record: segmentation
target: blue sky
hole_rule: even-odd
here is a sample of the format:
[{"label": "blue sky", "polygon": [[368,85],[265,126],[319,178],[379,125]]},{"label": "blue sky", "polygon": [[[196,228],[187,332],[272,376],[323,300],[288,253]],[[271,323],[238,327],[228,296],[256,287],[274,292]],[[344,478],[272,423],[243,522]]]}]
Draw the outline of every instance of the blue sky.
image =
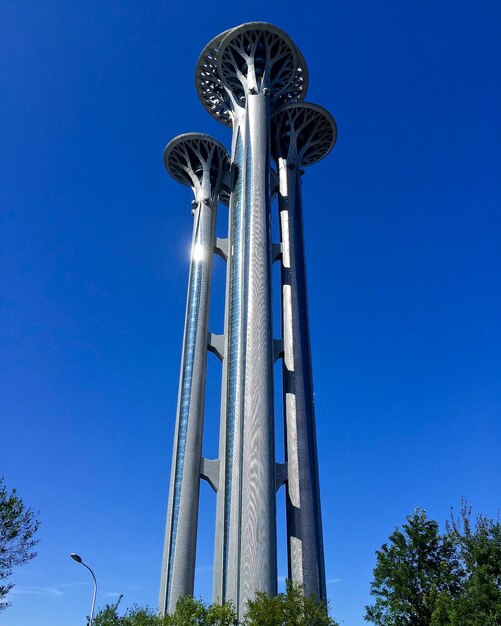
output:
[{"label": "blue sky", "polygon": [[[334,616],[348,626],[362,625],[376,549],[417,505],[442,522],[463,495],[477,510],[494,516],[499,504],[499,458],[501,389],[500,92],[499,2],[430,1],[412,2],[298,2],[208,3],[3,0],[0,7],[2,80],[0,108],[1,210],[1,473],[41,515],[39,558],[14,573],[13,607],[0,615],[0,625],[11,626],[73,626],[84,624],[91,597],[90,575],[67,556],[75,550],[96,570],[99,606],[124,593],[126,603],[157,604],[191,234],[190,192],[170,179],[162,168],[162,150],[169,139],[186,131],[209,132],[228,146],[231,132],[208,116],[195,93],[193,77],[198,54],[215,34],[246,21],[267,20],[285,29],[303,51],[310,69],[308,100],[328,108],[337,120],[340,136],[332,154],[304,174],[305,226],[328,588]],[[203,486],[196,593],[210,597],[214,498]],[[205,454],[217,455],[219,363],[210,354]],[[211,326],[221,332],[224,264],[216,257]],[[279,543],[284,544],[283,494],[279,494]],[[218,230],[224,236],[226,210],[221,208]],[[280,549],[280,576],[286,573],[284,549]]]}]

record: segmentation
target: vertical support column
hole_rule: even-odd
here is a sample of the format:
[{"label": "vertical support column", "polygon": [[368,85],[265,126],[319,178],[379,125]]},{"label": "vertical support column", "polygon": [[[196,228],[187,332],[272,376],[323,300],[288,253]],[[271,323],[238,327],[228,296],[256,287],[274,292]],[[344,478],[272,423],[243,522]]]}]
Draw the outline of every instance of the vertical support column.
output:
[{"label": "vertical support column", "polygon": [[287,103],[276,111],[273,117],[273,154],[279,168],[279,205],[282,246],[282,294],[284,355],[283,370],[285,435],[288,470],[287,495],[287,522],[289,577],[294,583],[304,585],[306,591],[326,601],[325,573],[319,487],[318,466],[307,295],[301,188],[301,167],[315,163],[326,156],[335,144],[337,131],[334,119],[324,108],[308,103]]},{"label": "vertical support column", "polygon": [[220,467],[220,488],[218,496],[214,590],[214,600],[233,601],[241,618],[248,600],[258,591],[276,593],[276,571],[275,466],[273,401],[273,355],[271,298],[271,252],[269,171],[270,167],[270,101],[284,93],[296,75],[297,59],[294,47],[287,35],[272,25],[257,22],[241,25],[209,43],[210,53],[204,51],[197,82],[199,93],[207,109],[225,124],[230,118],[233,126],[233,163],[236,169],[237,180],[231,196],[226,320],[227,338],[223,392],[221,451],[224,445],[224,463]]},{"label": "vertical support column", "polygon": [[304,584],[307,591],[326,601],[326,595],[317,452],[308,309],[301,198],[301,181],[299,169],[293,165],[288,165],[286,159],[279,159],[279,174],[280,180],[279,205],[282,242],[282,293],[284,352],[283,369],[285,430],[288,476],[286,500],[289,576],[295,583]]},{"label": "vertical support column", "polygon": [[203,416],[208,327],[208,304],[212,264],[212,253],[215,237],[216,201],[206,205],[200,198],[195,214],[185,325],[176,426],[171,477],[171,483],[165,539],[164,558],[161,589],[165,597],[160,600],[167,612],[173,612],[177,600],[180,596],[193,594],[200,477],[200,465],[202,450]]},{"label": "vertical support column", "polygon": [[304,98],[307,84],[307,69],[303,58],[287,35],[273,25],[261,22],[252,22],[227,31],[216,37],[206,46],[197,64],[196,86],[203,105],[210,114],[224,124],[233,126],[232,164],[237,178],[230,198],[230,213],[225,326],[226,344],[223,375],[220,444],[220,473],[217,509],[214,573],[214,601],[233,601],[241,618],[248,602],[258,590],[274,594],[277,588],[276,553],[275,448],[274,444],[272,312],[270,186],[270,107]]},{"label": "vertical support column", "polygon": [[164,158],[167,169],[178,181],[191,186],[195,193],[194,221],[188,291],[173,455],[160,591],[159,608],[161,614],[172,613],[179,597],[193,594],[200,481],[208,335],[209,301],[213,254],[216,239],[215,232],[217,201],[222,174],[226,168],[227,153],[222,146],[207,136],[191,134],[174,139],[166,150]]},{"label": "vertical support column", "polygon": [[239,607],[245,607],[248,599],[253,597],[256,590],[276,594],[276,548],[275,459],[273,402],[273,357],[271,295],[271,248],[269,174],[270,165],[269,132],[269,97],[261,93],[248,95],[247,104],[249,141],[247,151],[246,174],[246,202],[245,299],[244,406],[241,498],[241,540],[240,563]]},{"label": "vertical support column", "polygon": [[238,571],[234,566],[239,554],[241,458],[242,400],[243,355],[244,337],[243,333],[244,303],[245,190],[245,147],[247,143],[245,110],[240,107],[234,116],[231,166],[233,171],[234,185],[230,198],[229,211],[227,273],[226,286],[225,329],[226,340],[222,376],[219,457],[220,461],[219,489],[217,494],[213,594],[214,602],[224,602],[230,599],[236,604]]},{"label": "vertical support column", "polygon": [[262,94],[250,94],[245,109],[240,111],[234,122],[233,165],[236,177],[230,203],[229,248],[227,275],[227,299],[225,332],[227,339],[223,373],[220,455],[224,459],[220,471],[220,487],[218,494],[214,586],[214,599],[221,601],[232,600],[237,607],[245,608],[247,599],[253,596],[256,590],[276,593],[276,542],[274,426],[273,409],[273,356],[271,300],[271,248],[269,184],[269,97]]},{"label": "vertical support column", "polygon": [[225,31],[212,39],[206,46],[199,57],[195,74],[195,82],[199,96],[205,108],[218,121],[233,128],[232,149],[231,153],[232,183],[229,208],[224,334],[225,344],[222,373],[219,445],[219,482],[217,496],[213,583],[213,602],[223,602],[231,599],[236,604],[237,571],[229,565],[238,558],[240,512],[239,505],[239,493],[241,458],[241,422],[242,418],[241,391],[243,335],[242,331],[243,303],[244,215],[246,113],[241,100],[225,86],[219,75],[217,65],[221,43],[230,31]]}]

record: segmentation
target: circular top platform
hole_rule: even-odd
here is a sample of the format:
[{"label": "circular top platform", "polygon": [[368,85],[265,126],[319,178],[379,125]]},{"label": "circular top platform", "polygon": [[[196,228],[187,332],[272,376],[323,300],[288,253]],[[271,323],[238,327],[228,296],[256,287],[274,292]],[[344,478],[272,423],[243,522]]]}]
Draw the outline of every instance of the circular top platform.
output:
[{"label": "circular top platform", "polygon": [[314,164],[326,156],[334,146],[337,138],[337,127],[334,119],[330,113],[321,106],[309,103],[288,103],[276,111],[271,117],[272,135],[272,152],[275,159],[283,158],[293,162],[298,166],[306,166]]},{"label": "circular top platform", "polygon": [[295,77],[298,64],[297,50],[292,41],[286,33],[274,25],[263,22],[250,22],[239,26],[230,30],[221,41],[217,54],[217,72],[221,81],[235,97],[237,101],[241,101],[245,98],[247,93],[260,93],[265,89],[269,90],[272,104],[276,102],[277,98],[288,89]]},{"label": "circular top platform", "polygon": [[231,97],[219,77],[217,70],[217,58],[218,52],[221,42],[224,38],[232,29],[229,29],[213,38],[206,46],[200,55],[197,64],[195,74],[195,86],[200,99],[205,109],[217,120],[226,125],[231,126],[232,124],[231,112],[233,108]]},{"label": "circular top platform", "polygon": [[196,190],[200,188],[203,176],[209,174],[212,188],[229,166],[229,155],[222,144],[207,134],[199,133],[186,133],[176,137],[169,142],[164,150],[163,159],[164,165],[169,174],[178,182]]}]

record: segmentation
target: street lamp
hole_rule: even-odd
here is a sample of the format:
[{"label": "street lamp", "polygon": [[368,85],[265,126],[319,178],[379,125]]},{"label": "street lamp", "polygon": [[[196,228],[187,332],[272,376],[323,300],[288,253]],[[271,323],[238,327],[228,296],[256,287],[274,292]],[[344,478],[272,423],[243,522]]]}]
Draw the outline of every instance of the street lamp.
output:
[{"label": "street lamp", "polygon": [[88,565],[84,563],[81,557],[77,554],[71,552],[70,556],[73,560],[87,568],[90,572],[93,578],[94,582],[94,587],[92,603],[90,617],[88,626],[92,626],[93,622],[94,610],[97,591],[97,583],[96,578],[93,571]]}]

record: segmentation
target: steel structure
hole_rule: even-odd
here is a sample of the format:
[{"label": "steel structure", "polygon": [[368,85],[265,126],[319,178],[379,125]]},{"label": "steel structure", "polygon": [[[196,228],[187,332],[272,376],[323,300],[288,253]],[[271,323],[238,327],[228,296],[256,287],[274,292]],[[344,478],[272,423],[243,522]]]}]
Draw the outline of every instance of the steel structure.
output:
[{"label": "steel structure", "polygon": [[[300,51],[283,31],[270,24],[255,21],[226,31],[211,40],[200,55],[195,74],[196,89],[205,108],[215,119],[232,128],[231,158],[220,144],[204,134],[182,135],[169,143],[164,154],[165,167],[176,180],[193,188],[195,220],[177,415],[159,605],[160,613],[173,612],[179,596],[193,594],[199,487],[201,478],[207,480],[217,494],[213,589],[215,602],[232,601],[241,616],[256,590],[276,594],[276,490],[286,483],[289,577],[322,600],[326,600],[308,317],[300,183],[302,167],[322,159],[337,140],[334,119],[319,106],[303,103],[308,83],[307,65]],[[214,352],[222,361],[221,407],[218,460],[202,458],[202,442],[207,350]],[[214,252],[227,260],[224,335],[214,336],[208,330],[210,277]],[[276,463],[273,395],[274,361],[283,357],[283,382],[286,462]],[[283,339],[272,338],[272,263],[281,262]],[[229,206],[228,235],[224,241],[215,237],[215,213],[218,199]],[[273,245],[271,235],[271,203],[277,190],[282,242]],[[277,162],[278,176],[271,170],[271,157]]]}]

